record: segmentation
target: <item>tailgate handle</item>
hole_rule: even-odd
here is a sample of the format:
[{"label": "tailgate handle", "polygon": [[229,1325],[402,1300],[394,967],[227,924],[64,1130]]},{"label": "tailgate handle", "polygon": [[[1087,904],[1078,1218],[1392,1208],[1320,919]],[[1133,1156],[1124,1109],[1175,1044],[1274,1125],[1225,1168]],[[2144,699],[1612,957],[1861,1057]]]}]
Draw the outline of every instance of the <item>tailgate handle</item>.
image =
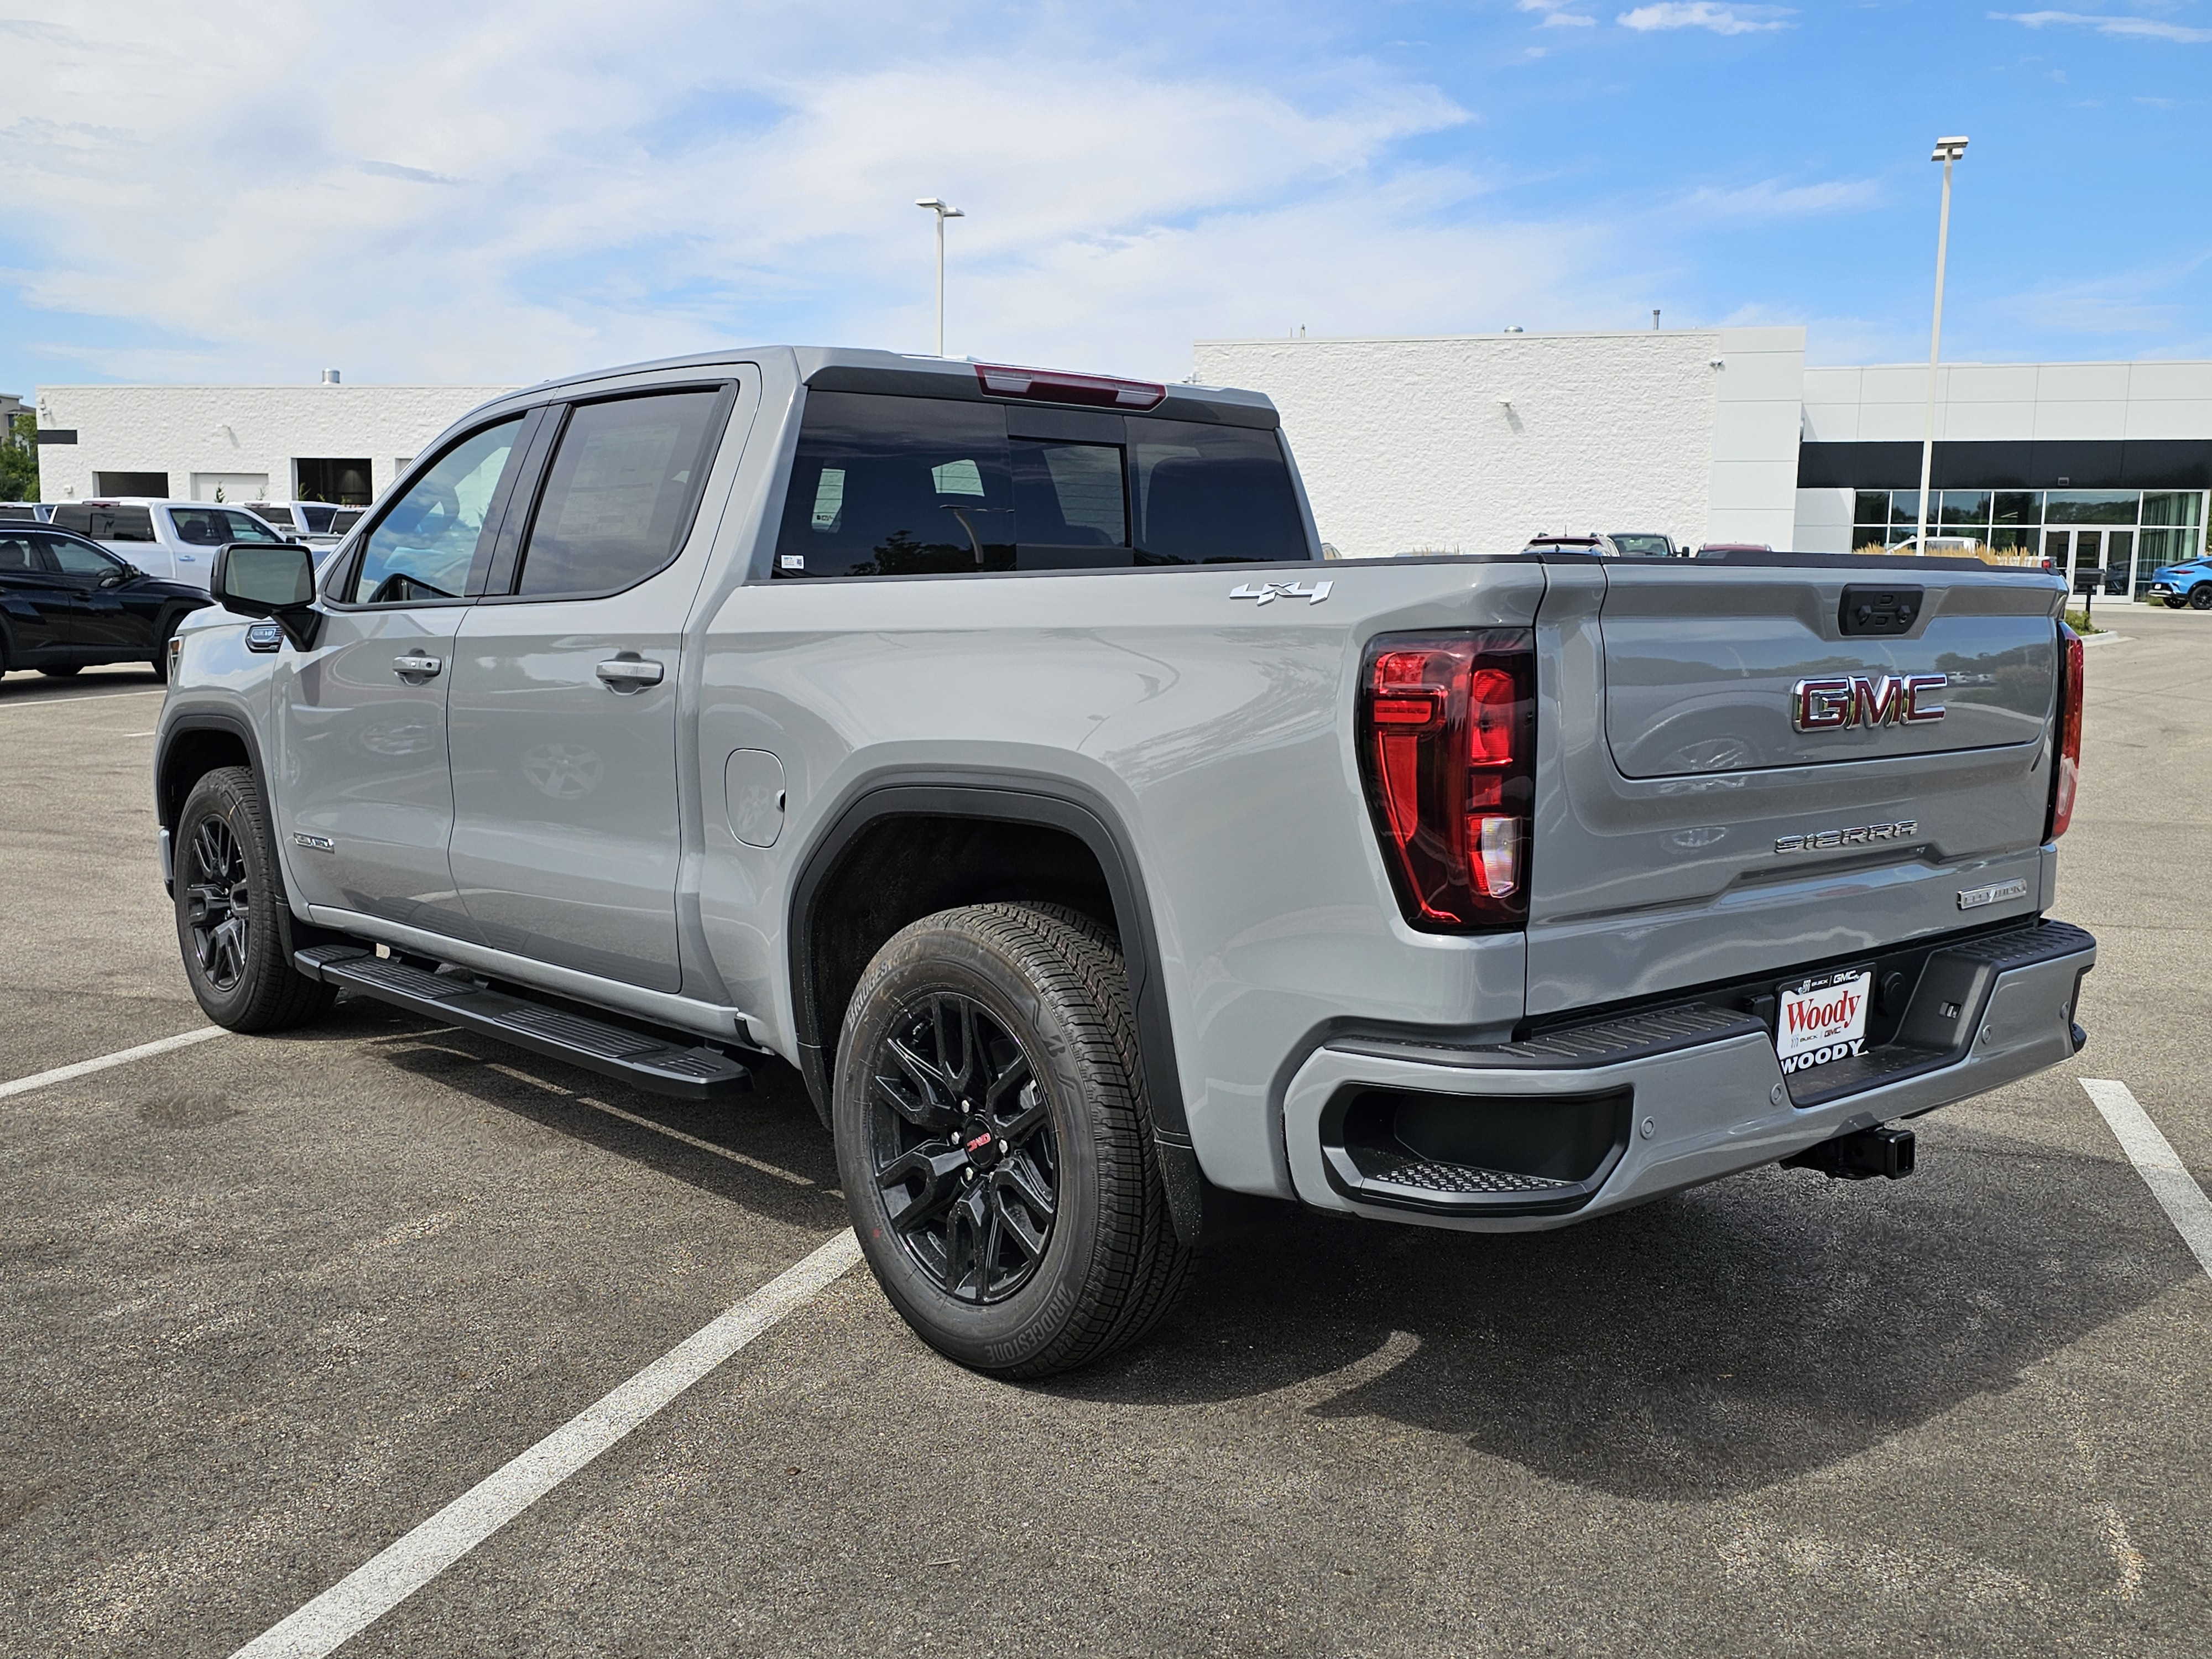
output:
[{"label": "tailgate handle", "polygon": [[1838,612],[1840,634],[1846,636],[1900,635],[1908,633],[1924,609],[1923,590],[1917,586],[1850,585],[1844,587]]}]

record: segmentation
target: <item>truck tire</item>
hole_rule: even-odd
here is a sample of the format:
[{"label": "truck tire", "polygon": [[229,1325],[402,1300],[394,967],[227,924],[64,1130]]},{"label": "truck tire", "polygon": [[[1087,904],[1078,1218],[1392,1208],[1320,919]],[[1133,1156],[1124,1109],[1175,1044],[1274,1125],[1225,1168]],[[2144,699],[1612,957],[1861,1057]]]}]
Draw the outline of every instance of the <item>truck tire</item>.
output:
[{"label": "truck tire", "polygon": [[286,953],[277,916],[286,902],[274,848],[251,771],[237,766],[206,772],[192,787],[177,818],[173,875],[176,924],[186,973],[194,995],[210,1020],[232,1030],[254,1032],[282,1030],[309,1023],[330,1009],[337,988],[308,979],[295,969]]},{"label": "truck tire", "polygon": [[860,1243],[884,1293],[922,1340],[957,1364],[1009,1379],[1041,1377],[1091,1362],[1145,1335],[1168,1310],[1188,1279],[1193,1256],[1175,1234],[1157,1164],[1124,963],[1112,933],[1074,910],[1048,906],[997,902],[940,912],[908,926],[882,947],[862,976],[847,1011],[839,1048],[832,1115],[840,1175]]}]

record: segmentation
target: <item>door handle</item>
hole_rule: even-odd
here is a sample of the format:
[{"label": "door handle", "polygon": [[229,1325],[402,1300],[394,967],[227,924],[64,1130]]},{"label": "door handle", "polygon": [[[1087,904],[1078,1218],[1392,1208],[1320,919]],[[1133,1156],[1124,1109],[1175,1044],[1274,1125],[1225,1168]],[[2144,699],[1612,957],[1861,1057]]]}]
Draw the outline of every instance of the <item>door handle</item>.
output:
[{"label": "door handle", "polygon": [[618,692],[633,692],[661,683],[665,671],[662,663],[630,658],[619,658],[599,663],[596,670],[597,677],[612,690]]},{"label": "door handle", "polygon": [[442,663],[440,658],[417,653],[410,653],[396,658],[394,662],[395,672],[404,678],[426,678],[435,676],[441,671]]}]

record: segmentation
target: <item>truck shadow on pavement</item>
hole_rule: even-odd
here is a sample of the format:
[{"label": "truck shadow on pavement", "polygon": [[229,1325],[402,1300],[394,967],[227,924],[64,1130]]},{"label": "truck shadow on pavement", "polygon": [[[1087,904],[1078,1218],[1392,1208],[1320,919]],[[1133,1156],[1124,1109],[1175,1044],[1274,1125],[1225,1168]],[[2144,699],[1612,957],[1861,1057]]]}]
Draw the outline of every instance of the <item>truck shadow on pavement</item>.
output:
[{"label": "truck shadow on pavement", "polygon": [[828,1231],[848,1224],[831,1146],[796,1073],[779,1064],[762,1068],[751,1093],[726,1106],[699,1106],[647,1095],[618,1083],[486,1037],[376,1004],[349,1000],[323,1024],[282,1041],[343,1041],[364,1044],[385,1064],[489,1108],[624,1158],[781,1224]]},{"label": "truck shadow on pavement", "polygon": [[2149,1302],[2191,1275],[2180,1250],[2151,1250],[2113,1218],[2144,1209],[2139,1180],[2129,1167],[1987,1140],[1949,1153],[1906,1184],[1829,1182],[1810,1172],[1759,1171],[1559,1232],[1478,1237],[1329,1218],[1249,1200],[1207,1249],[1194,1292],[1150,1343],[1046,1389],[1075,1397],[1147,1405],[1219,1401],[1288,1390],[1294,1405],[1324,1417],[1370,1417],[1451,1436],[1543,1476],[1626,1498],[1699,1500],[1742,1494],[1849,1457],[1980,1395],[2013,1388],[2023,1369]]}]

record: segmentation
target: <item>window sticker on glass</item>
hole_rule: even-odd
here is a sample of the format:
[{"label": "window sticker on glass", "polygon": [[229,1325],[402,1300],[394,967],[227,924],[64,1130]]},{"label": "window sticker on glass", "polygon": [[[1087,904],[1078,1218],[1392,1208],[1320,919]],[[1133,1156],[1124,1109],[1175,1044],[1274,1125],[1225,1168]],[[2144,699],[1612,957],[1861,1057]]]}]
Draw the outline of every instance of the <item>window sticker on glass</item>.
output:
[{"label": "window sticker on glass", "polygon": [[933,467],[932,475],[936,490],[939,495],[963,495],[981,498],[986,494],[977,462],[971,459],[959,459]]},{"label": "window sticker on glass", "polygon": [[845,473],[842,468],[823,467],[817,483],[811,522],[812,529],[818,532],[835,531],[843,507]]},{"label": "window sticker on glass", "polygon": [[1872,970],[1862,968],[1817,977],[1779,988],[1776,1047],[1784,1073],[1795,1073],[1863,1053]]}]

